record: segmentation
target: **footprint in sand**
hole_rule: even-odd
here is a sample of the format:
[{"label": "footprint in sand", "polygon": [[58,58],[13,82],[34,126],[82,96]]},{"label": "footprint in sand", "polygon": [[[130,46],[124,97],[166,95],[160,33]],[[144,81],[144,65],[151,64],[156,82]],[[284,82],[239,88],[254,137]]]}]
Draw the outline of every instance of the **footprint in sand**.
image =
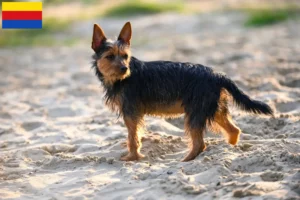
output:
[{"label": "footprint in sand", "polygon": [[300,109],[300,100],[296,101],[287,102],[277,103],[276,106],[277,110],[278,110],[283,113],[288,112],[295,111],[299,109]]},{"label": "footprint in sand", "polygon": [[72,75],[72,79],[76,81],[77,82],[79,81],[83,83],[89,83],[93,81],[94,81],[92,74],[88,72],[89,73],[85,72],[79,72],[77,73],[76,73]]},{"label": "footprint in sand", "polygon": [[284,80],[280,81],[281,84],[288,87],[295,88],[300,88],[300,73],[298,72],[296,72],[285,76]]},{"label": "footprint in sand", "polygon": [[11,115],[9,113],[5,112],[0,112],[0,118],[5,119],[11,119]]},{"label": "footprint in sand", "polygon": [[51,154],[43,149],[39,149],[33,148],[34,149],[29,149],[22,152],[22,156],[24,160],[27,160],[27,162],[38,162],[36,161],[44,162],[44,160],[50,159],[51,155]]},{"label": "footprint in sand", "polygon": [[76,89],[72,89],[68,91],[68,95],[69,94],[76,97],[86,97],[95,95],[97,91],[92,90],[88,88],[74,88]]},{"label": "footprint in sand", "polygon": [[44,125],[44,123],[42,122],[25,122],[21,124],[21,126],[24,130],[29,131],[36,129]]},{"label": "footprint in sand", "polygon": [[300,72],[299,68],[296,66],[292,67],[286,67],[278,68],[279,75],[280,74],[285,76],[291,74],[296,74]]},{"label": "footprint in sand", "polygon": [[280,85],[281,84],[288,87],[295,88],[300,88],[300,68],[297,66],[293,67],[279,69],[279,73],[284,76],[284,79],[280,81]]},{"label": "footprint in sand", "polygon": [[267,171],[263,173],[260,176],[263,181],[272,182],[279,181],[283,179],[284,175],[282,172]]},{"label": "footprint in sand", "polygon": [[11,168],[16,168],[20,166],[19,163],[20,162],[16,159],[9,159],[5,161],[3,165],[3,166]]},{"label": "footprint in sand", "polygon": [[293,79],[289,81],[285,83],[283,83],[283,84],[289,87],[300,88],[300,79]]},{"label": "footprint in sand", "polygon": [[58,108],[53,108],[48,110],[48,116],[51,117],[55,118],[64,117],[71,117],[76,115],[76,112],[70,108],[66,107],[56,107]]}]

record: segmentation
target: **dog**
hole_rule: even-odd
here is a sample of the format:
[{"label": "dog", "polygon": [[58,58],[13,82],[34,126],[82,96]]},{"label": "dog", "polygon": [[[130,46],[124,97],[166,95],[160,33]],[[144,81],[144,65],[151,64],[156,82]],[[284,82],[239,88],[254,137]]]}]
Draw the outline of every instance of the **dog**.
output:
[{"label": "dog", "polygon": [[93,66],[96,75],[104,87],[105,93],[105,101],[111,110],[118,113],[123,119],[128,131],[127,147],[129,153],[125,156],[121,157],[121,161],[133,161],[138,160],[144,157],[140,152],[142,145],[140,135],[143,125],[143,117],[147,115],[165,117],[176,117],[184,114],[185,133],[190,137],[189,152],[182,161],[189,161],[195,159],[206,147],[203,137],[206,129],[222,131],[227,136],[228,142],[232,145],[237,145],[241,131],[232,121],[228,107],[228,102],[232,100],[236,106],[245,111],[256,114],[263,114],[273,116],[273,111],[268,105],[260,101],[253,100],[237,87],[235,83],[224,75],[213,71],[211,68],[199,64],[165,61],[154,61],[148,62],[142,61],[131,55],[130,46],[132,31],[130,22],[127,22],[123,27],[116,41],[108,40],[103,31],[99,25],[95,24],[93,29],[92,48],[95,53],[93,56]]}]

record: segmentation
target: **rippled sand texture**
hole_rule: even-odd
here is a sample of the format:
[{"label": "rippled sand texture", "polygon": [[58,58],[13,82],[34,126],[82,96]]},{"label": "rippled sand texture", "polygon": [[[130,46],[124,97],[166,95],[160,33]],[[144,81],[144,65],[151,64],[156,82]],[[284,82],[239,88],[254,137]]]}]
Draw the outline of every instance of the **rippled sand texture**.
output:
[{"label": "rippled sand texture", "polygon": [[[179,162],[187,152],[181,119],[165,120],[154,118],[147,118],[147,132],[144,136],[142,152],[147,156],[142,162],[119,162],[120,156],[126,153],[125,143],[127,132],[122,121],[105,107],[102,101],[103,94],[99,83],[90,68],[91,54],[90,43],[92,22],[81,22],[71,31],[86,39],[81,45],[65,48],[38,48],[0,49],[0,58],[0,199],[169,199],[231,199],[236,196],[254,199],[298,199],[300,194],[300,48],[300,22],[288,21],[278,25],[252,29],[243,27],[244,16],[239,14],[206,14],[199,16],[184,16],[167,14],[132,19],[133,31],[133,54],[142,59],[148,60],[161,59],[202,63],[227,74],[245,91],[253,97],[269,104],[276,110],[276,118],[249,115],[232,108],[234,119],[243,132],[240,143],[234,147],[226,143],[223,137],[208,133],[205,138],[208,148],[193,161],[185,163]],[[103,19],[98,21],[109,36],[116,36],[125,21],[114,19]]]}]

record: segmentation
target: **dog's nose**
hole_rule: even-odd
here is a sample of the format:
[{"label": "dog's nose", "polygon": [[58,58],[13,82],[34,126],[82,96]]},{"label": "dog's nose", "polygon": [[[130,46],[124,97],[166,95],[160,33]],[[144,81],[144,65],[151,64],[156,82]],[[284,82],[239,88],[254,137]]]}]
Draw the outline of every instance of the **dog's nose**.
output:
[{"label": "dog's nose", "polygon": [[121,66],[120,68],[121,72],[125,73],[126,72],[128,68],[125,66]]}]

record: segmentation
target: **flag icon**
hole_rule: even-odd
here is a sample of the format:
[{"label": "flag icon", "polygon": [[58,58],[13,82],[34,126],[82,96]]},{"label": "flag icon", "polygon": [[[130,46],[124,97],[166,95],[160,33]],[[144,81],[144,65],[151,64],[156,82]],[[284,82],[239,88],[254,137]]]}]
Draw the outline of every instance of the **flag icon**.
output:
[{"label": "flag icon", "polygon": [[2,2],[2,29],[41,29],[42,27],[42,2]]}]

